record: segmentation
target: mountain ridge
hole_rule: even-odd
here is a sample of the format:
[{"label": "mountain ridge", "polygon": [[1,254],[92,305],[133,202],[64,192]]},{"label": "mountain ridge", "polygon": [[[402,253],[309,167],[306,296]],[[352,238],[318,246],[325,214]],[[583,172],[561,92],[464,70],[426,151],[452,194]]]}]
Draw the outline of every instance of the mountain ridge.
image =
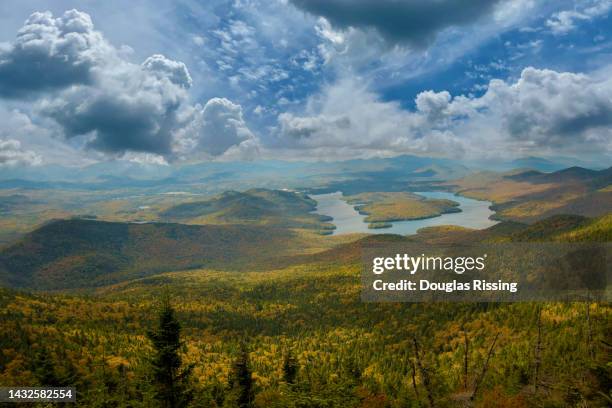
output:
[{"label": "mountain ridge", "polygon": [[228,225],[190,225],[171,223],[151,223],[141,224],[78,219],[68,219],[49,222],[28,234],[15,243],[0,250],[0,280],[10,287],[27,287],[37,289],[61,289],[84,286],[94,286],[141,276],[146,276],[157,272],[206,266],[221,268],[238,268],[274,257],[277,252],[287,248],[296,237],[295,233],[287,229],[262,226]]}]

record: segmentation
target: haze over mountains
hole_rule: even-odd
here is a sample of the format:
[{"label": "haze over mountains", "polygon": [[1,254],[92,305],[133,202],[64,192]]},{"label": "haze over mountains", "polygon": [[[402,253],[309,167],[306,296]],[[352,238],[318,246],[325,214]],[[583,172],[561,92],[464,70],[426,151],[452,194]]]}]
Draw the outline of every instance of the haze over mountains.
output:
[{"label": "haze over mountains", "polygon": [[[158,212],[149,210],[149,223],[117,222],[89,219],[71,219],[51,221],[0,249],[0,280],[4,285],[44,289],[59,289],[96,286],[146,276],[165,271],[202,267],[237,270],[262,265],[284,264],[287,257],[319,251],[320,259],[328,259],[320,251],[336,241],[321,244],[322,234],[334,228],[332,219],[313,213],[317,202],[303,192],[257,188],[244,191],[227,191],[212,197],[187,196],[187,201],[161,207]],[[597,171],[578,167],[572,167],[551,173],[529,170],[504,173],[483,172],[470,174],[462,178],[444,181],[428,176],[418,182],[419,187],[450,190],[466,196],[493,201],[495,216],[503,223],[482,231],[455,228],[424,231],[422,237],[437,242],[444,240],[451,242],[471,241],[501,237],[520,240],[549,239],[606,241],[610,239],[610,210],[612,206],[612,168]],[[368,167],[372,171],[360,171],[343,181],[333,180],[313,190],[373,191],[356,197],[375,197],[377,205],[398,211],[413,208],[393,201],[396,196],[407,199],[413,196],[406,193],[373,193],[410,187],[419,177],[423,162],[416,163],[397,158],[392,160],[366,161],[361,168]],[[2,200],[3,212],[10,213],[32,204],[26,194],[12,194]]]},{"label": "haze over mountains", "polygon": [[[318,162],[282,161],[224,162],[207,162],[177,165],[167,165],[133,162],[124,160],[108,161],[77,168],[57,165],[23,166],[5,167],[0,175],[0,187],[27,187],[70,186],[93,189],[102,189],[125,186],[141,187],[174,184],[249,178],[253,180],[259,179],[265,182],[275,178],[286,180],[304,178],[306,183],[309,178],[326,175],[347,176],[355,173],[399,170],[405,174],[412,170],[415,176],[445,178],[452,176],[456,178],[465,175],[467,171],[486,170],[504,171],[519,168],[527,168],[547,172],[556,171],[576,164],[575,160],[567,158],[549,159],[533,157],[504,161],[470,161],[402,155],[390,158],[381,158]],[[580,165],[598,169],[602,166],[592,163],[584,163]]]},{"label": "haze over mountains", "polygon": [[[467,166],[456,160],[404,156],[390,158],[325,162],[292,162],[276,161],[200,163],[175,167],[125,162],[95,164],[76,171],[61,167],[31,167],[16,180],[17,169],[1,174],[0,210],[2,214],[4,247],[0,251],[0,281],[11,286],[52,289],[104,284],[170,270],[209,267],[238,269],[248,264],[267,265],[285,257],[333,246],[333,239],[322,244],[321,237],[334,229],[333,219],[314,213],[317,203],[308,194],[341,191],[348,201],[370,215],[369,221],[423,218],[460,210],[455,203],[421,199],[407,192],[443,190],[491,202],[497,219],[504,225],[488,229],[484,236],[503,232],[503,236],[511,236],[513,221],[521,231],[525,226],[569,214],[580,219],[568,231],[591,225],[594,231],[606,230],[612,202],[612,167],[601,170],[563,166],[552,161],[533,157],[507,163],[498,163],[498,167],[516,166],[515,170],[500,172]],[[455,229],[439,233],[435,240],[469,236]],[[548,223],[552,231],[561,231],[558,223]]]}]

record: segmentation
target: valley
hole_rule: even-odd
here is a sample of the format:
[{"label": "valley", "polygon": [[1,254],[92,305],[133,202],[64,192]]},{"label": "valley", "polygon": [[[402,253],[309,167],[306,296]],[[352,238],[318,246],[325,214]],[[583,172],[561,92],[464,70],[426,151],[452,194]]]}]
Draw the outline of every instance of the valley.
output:
[{"label": "valley", "polygon": [[[235,360],[246,343],[252,372],[255,407],[388,407],[425,406],[430,395],[437,407],[455,407],[474,396],[470,406],[487,408],[494,399],[500,407],[567,406],[567,401],[589,401],[590,406],[604,407],[609,379],[609,333],[612,328],[612,310],[607,302],[481,303],[366,303],[361,300],[362,247],[404,242],[450,246],[465,243],[612,242],[612,209],[607,196],[611,183],[609,171],[533,172],[474,172],[455,178],[415,178],[409,171],[403,179],[397,167],[387,175],[380,169],[379,178],[394,182],[373,184],[376,176],[360,172],[351,179],[304,188],[297,179],[282,188],[249,187],[245,189],[206,193],[191,187],[169,185],[163,194],[143,190],[73,191],[18,188],[3,191],[2,223],[22,222],[0,249],[0,383],[40,384],[43,365],[57,384],[75,383],[86,406],[154,406],[147,380],[151,343],[147,340],[161,296],[170,297],[182,328],[184,363],[193,365],[192,384],[196,399],[205,407],[236,407],[235,394],[230,385]],[[283,379],[283,362],[289,352],[296,358],[297,374],[293,385]],[[547,346],[537,358],[533,353],[539,332]],[[484,378],[480,377],[493,340],[497,341]],[[534,363],[538,363],[540,391],[534,391]],[[347,194],[325,192],[337,187]]]}]

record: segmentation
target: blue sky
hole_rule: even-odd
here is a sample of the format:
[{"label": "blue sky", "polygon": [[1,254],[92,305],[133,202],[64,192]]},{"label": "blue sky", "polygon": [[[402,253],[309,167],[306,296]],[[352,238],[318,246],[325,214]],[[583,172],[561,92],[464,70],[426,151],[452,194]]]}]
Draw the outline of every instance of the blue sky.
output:
[{"label": "blue sky", "polygon": [[0,166],[89,163],[116,159],[158,163],[170,163],[210,160],[298,159],[325,160],[405,154],[460,158],[510,158],[526,156],[571,156],[605,165],[612,155],[612,47],[611,0],[559,1],[515,0],[442,0],[435,2],[385,0],[151,1],[118,2],[21,0],[0,3]]}]

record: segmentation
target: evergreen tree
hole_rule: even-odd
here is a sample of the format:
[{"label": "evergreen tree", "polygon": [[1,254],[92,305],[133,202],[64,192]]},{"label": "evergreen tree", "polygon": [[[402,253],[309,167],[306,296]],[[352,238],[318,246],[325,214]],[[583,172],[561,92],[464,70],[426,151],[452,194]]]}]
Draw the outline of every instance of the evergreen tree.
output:
[{"label": "evergreen tree", "polygon": [[237,404],[239,408],[249,408],[252,406],[253,398],[253,383],[252,374],[250,366],[248,349],[242,344],[240,354],[233,366],[232,375],[232,386],[237,393]]},{"label": "evergreen tree", "polygon": [[298,363],[290,349],[285,356],[283,364],[283,377],[284,381],[288,384],[294,384],[297,376],[298,368]]},{"label": "evergreen tree", "polygon": [[58,386],[65,387],[69,387],[74,386],[78,383],[79,379],[79,375],[75,367],[67,358],[61,366],[61,370],[57,373],[57,380]]},{"label": "evergreen tree", "polygon": [[179,408],[188,406],[193,396],[190,381],[192,366],[182,368],[182,360],[179,352],[183,344],[180,339],[180,325],[175,316],[175,312],[170,303],[169,299],[165,298],[162,304],[159,314],[159,325],[156,330],[148,332],[148,337],[152,341],[155,351],[152,361],[153,383],[155,390],[155,395],[163,408]]},{"label": "evergreen tree", "polygon": [[35,354],[33,364],[33,374],[37,379],[40,385],[45,386],[59,386],[59,381],[56,374],[55,367],[50,357],[49,350],[44,346]]}]

